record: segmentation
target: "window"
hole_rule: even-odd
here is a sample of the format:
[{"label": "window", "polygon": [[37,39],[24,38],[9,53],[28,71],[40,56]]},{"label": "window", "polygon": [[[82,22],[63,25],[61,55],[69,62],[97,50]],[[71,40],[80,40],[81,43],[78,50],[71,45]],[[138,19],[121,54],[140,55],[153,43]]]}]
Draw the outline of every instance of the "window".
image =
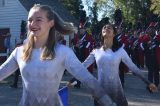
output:
[{"label": "window", "polygon": [[4,7],[5,5],[5,0],[0,0],[0,7]]}]

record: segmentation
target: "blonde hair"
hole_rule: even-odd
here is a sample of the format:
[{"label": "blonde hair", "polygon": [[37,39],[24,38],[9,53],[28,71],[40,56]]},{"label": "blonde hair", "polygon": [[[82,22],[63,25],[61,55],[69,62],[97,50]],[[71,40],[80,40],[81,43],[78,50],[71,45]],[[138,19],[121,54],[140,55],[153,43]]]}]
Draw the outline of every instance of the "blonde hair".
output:
[{"label": "blonde hair", "polygon": [[[56,31],[60,32],[62,34],[70,34],[75,32],[76,30],[76,29],[72,23],[66,22],[61,19],[57,13],[52,10],[50,6],[44,5],[36,4],[29,10],[35,9],[39,9],[46,12],[47,15],[45,16],[47,17],[49,21],[54,20],[54,26],[50,28],[48,39],[45,46],[44,45],[43,50],[40,57],[41,60],[49,60],[54,59],[55,55],[54,47],[56,43],[55,32]],[[32,50],[34,46],[34,38],[30,33],[28,30],[27,36],[28,36],[26,44],[23,45],[23,51],[22,58],[24,61],[28,61],[30,59],[32,52]]]}]

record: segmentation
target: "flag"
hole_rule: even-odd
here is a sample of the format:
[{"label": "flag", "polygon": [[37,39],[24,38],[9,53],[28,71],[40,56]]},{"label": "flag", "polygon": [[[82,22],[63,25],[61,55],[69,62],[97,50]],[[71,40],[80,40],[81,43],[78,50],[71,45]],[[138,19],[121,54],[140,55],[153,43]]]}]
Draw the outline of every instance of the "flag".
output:
[{"label": "flag", "polygon": [[62,87],[61,90],[60,88],[58,92],[60,97],[63,104],[63,106],[68,106],[68,88],[66,87]]}]

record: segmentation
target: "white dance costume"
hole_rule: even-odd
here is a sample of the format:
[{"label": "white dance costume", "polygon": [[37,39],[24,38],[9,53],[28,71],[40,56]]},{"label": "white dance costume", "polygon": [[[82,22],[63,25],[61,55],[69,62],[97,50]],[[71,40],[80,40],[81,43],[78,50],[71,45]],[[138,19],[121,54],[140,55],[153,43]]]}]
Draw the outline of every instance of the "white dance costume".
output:
[{"label": "white dance costume", "polygon": [[124,47],[119,48],[117,51],[113,52],[112,49],[109,49],[105,50],[101,47],[100,49],[96,49],[92,51],[88,57],[84,62],[84,66],[87,67],[93,63],[95,61],[96,61],[98,73],[98,80],[108,94],[113,100],[117,105],[118,106],[127,106],[128,104],[125,96],[123,90],[119,76],[119,65],[122,60],[129,68],[129,69],[137,75],[148,84],[149,82],[143,78],[141,74],[141,70],[138,69],[136,65],[132,62],[130,58],[126,52],[123,48]]},{"label": "white dance costume", "polygon": [[[19,68],[20,68],[20,72],[22,77],[23,85],[23,92],[21,100],[19,104],[19,106],[62,106],[62,104],[59,96],[57,92],[58,92],[59,86],[65,69],[78,79],[83,83],[88,86],[90,90],[93,95],[94,96],[98,98],[102,97],[103,94],[104,96],[104,91],[100,87],[97,80],[92,76],[80,62],[75,55],[71,49],[66,46],[58,44],[56,44],[54,50],[55,48],[55,58],[52,60],[41,60],[40,57],[42,50],[43,49],[33,49],[32,52],[31,59],[26,62],[24,62],[21,58],[22,54],[23,46],[18,47],[13,51],[9,57],[0,67],[0,80],[2,80],[10,75]],[[107,103],[111,103],[110,99],[108,99]]]}]

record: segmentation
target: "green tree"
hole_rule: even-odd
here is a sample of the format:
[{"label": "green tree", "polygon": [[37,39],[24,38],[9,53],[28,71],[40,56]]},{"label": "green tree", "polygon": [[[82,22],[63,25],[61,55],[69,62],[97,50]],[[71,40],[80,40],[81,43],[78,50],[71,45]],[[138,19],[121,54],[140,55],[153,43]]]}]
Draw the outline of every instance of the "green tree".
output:
[{"label": "green tree", "polygon": [[97,4],[98,3],[94,2],[92,7],[90,8],[92,17],[91,22],[92,22],[91,27],[91,29],[93,33],[97,33],[97,29],[96,26],[97,28],[98,19],[98,15],[97,8],[98,10],[97,5]]},{"label": "green tree", "polygon": [[[101,11],[104,13],[102,18],[108,16],[107,13],[111,13],[110,14],[109,18],[113,20],[114,16],[114,14],[113,14],[115,10],[120,9],[122,11],[123,21],[125,24],[129,24],[130,23],[134,24],[138,22],[143,22],[141,23],[145,25],[149,23],[147,22],[153,21],[156,17],[157,19],[157,15],[155,15],[154,16],[153,11],[152,12],[150,9],[152,6],[152,10],[155,10],[154,11],[154,13],[159,14],[159,10],[160,6],[159,2],[160,0],[94,0],[97,4],[97,10],[99,10],[96,12],[101,13],[98,11]],[[110,5],[109,1],[110,2],[111,2],[115,5]],[[91,0],[87,0],[85,1],[89,1]],[[153,4],[150,3],[152,2]]]},{"label": "green tree", "polygon": [[152,12],[160,16],[160,0],[151,0],[151,4],[152,2],[150,9],[152,10],[150,11],[154,11]]},{"label": "green tree", "polygon": [[62,2],[63,4],[70,12],[76,19],[79,19],[80,17],[80,10],[81,12],[80,8],[81,10],[82,1],[80,0],[60,0],[61,4]]},{"label": "green tree", "polygon": [[[114,5],[115,3],[116,8],[120,8],[122,11],[124,19],[124,21],[126,24],[130,23],[134,24],[138,24],[140,21],[142,26],[143,25],[142,27],[145,27],[152,21],[158,20],[157,19],[158,16],[153,13],[154,12],[150,10],[152,3],[151,5],[151,0],[114,0]],[[156,0],[152,0],[154,1]]]},{"label": "green tree", "polygon": [[[103,14],[103,18],[102,16],[100,21],[98,18],[99,13],[104,13],[102,12],[106,13],[106,8],[107,10],[106,6],[110,6],[108,5],[106,0],[85,0],[85,3],[88,7],[89,14],[92,18],[91,19],[91,23],[90,27],[92,31],[92,34],[97,35],[99,32],[102,25],[103,24],[106,22],[108,23],[109,18],[105,16],[107,15],[105,14]],[[96,35],[95,37],[97,38]]]},{"label": "green tree", "polygon": [[98,15],[97,11],[98,7],[97,9],[97,3],[95,1],[93,4],[93,8],[91,8],[92,14],[93,15],[92,22],[95,26],[96,25],[98,21]]},{"label": "green tree", "polygon": [[94,7],[94,3],[96,3],[96,10],[98,15],[100,15],[101,13],[102,17],[100,18],[103,18],[110,15],[111,14],[113,14],[114,6],[109,3],[111,2],[108,2],[112,0],[86,0],[85,0],[85,4],[90,8],[93,8]]}]

